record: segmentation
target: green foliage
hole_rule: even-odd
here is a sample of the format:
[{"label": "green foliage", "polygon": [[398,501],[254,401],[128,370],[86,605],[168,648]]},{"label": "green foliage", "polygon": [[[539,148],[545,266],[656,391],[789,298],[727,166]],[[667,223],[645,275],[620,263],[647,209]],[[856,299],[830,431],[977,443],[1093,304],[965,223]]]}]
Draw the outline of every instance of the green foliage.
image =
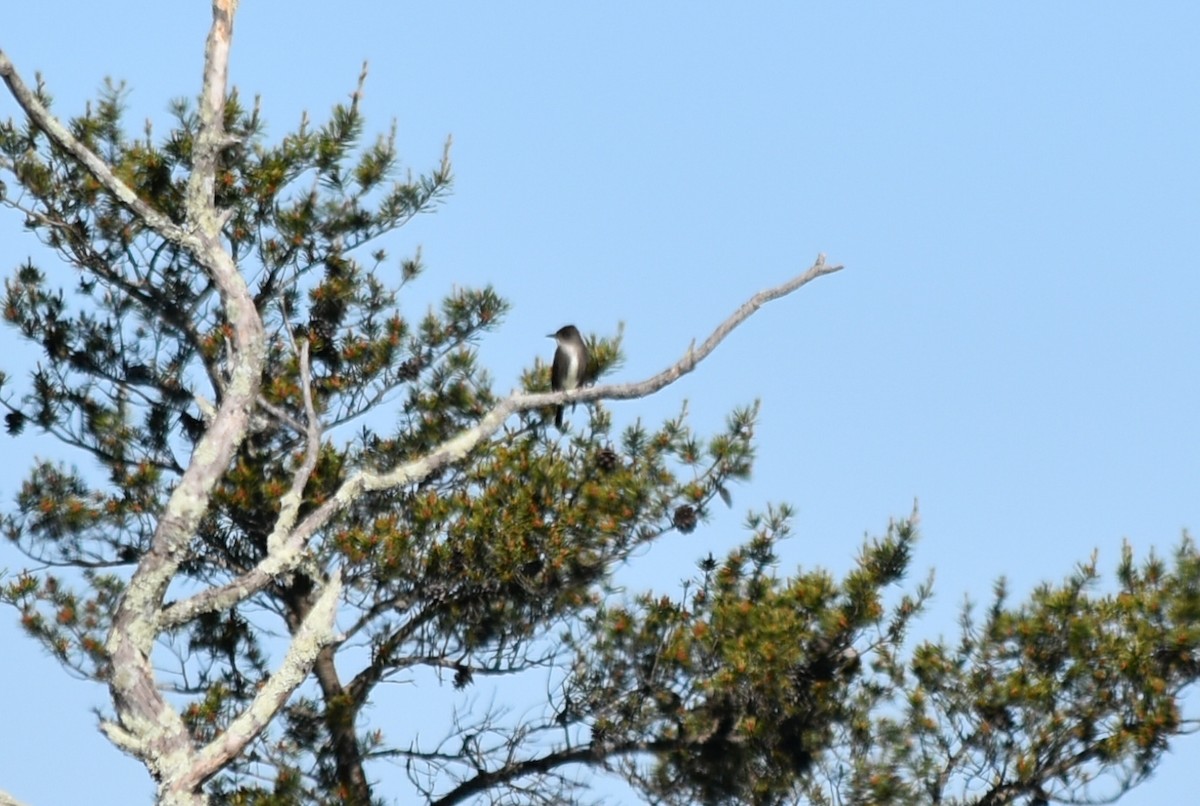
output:
[{"label": "green foliage", "polygon": [[605,744],[634,746],[649,735],[659,758],[641,783],[664,802],[786,802],[835,740],[838,726],[866,715],[868,702],[856,702],[851,695],[862,671],[861,654],[897,640],[920,603],[904,597],[887,621],[882,591],[903,576],[914,533],[911,523],[900,524],[885,538],[865,546],[858,568],[838,584],[824,571],[803,572],[781,580],[774,572],[776,542],[788,535],[790,510],[784,507],[750,519],[751,540],[719,562],[711,557],[700,563],[702,576],[677,599],[646,594],[632,607],[603,608],[590,622],[584,640],[577,642],[577,676],[571,699],[591,705],[593,737]]},{"label": "green foliage", "polygon": [[[233,804],[372,803],[374,768],[385,760],[403,766],[417,792],[434,802],[568,800],[577,796],[569,770],[581,764],[615,771],[646,797],[663,803],[999,803],[1069,798],[1105,781],[1119,793],[1152,771],[1171,739],[1190,729],[1178,703],[1200,671],[1200,557],[1186,540],[1170,565],[1152,557],[1139,567],[1126,551],[1116,593],[1099,593],[1094,562],[1011,608],[1001,587],[982,624],[965,617],[960,642],[905,643],[930,586],[901,591],[916,533],[915,518],[864,544],[853,569],[840,580],[817,568],[780,575],[775,548],[791,529],[786,505],[748,518],[749,539],[719,559],[710,554],[681,591],[622,594],[612,572],[665,534],[694,532],[753,466],[756,405],[732,411],[721,433],[702,438],[688,427],[685,409],[659,426],[616,427],[608,409],[597,403],[580,429],[560,438],[540,412],[522,412],[468,456],[403,487],[363,493],[311,541],[303,567],[225,611],[203,614],[162,634],[156,666],[179,670],[167,682],[197,745],[217,737],[265,684],[278,657],[276,636],[296,633],[332,568],[343,573],[342,640],[320,654],[312,678],[241,759],[205,783],[214,802]],[[266,361],[251,432],[232,460],[184,557],[173,595],[226,583],[261,563],[308,439],[299,344],[309,346],[312,403],[323,437],[302,495],[301,518],[326,503],[356,468],[386,470],[422,457],[482,418],[498,402],[474,345],[502,322],[508,305],[492,288],[456,289],[422,315],[403,310],[399,292],[425,274],[420,254],[390,258],[383,237],[440,203],[452,184],[448,154],[427,175],[413,176],[399,165],[394,131],[365,143],[359,90],[320,126],[306,119],[276,143],[268,142],[258,110],[230,96],[216,190],[227,246],[249,282],[267,334]],[[30,259],[5,280],[4,321],[42,355],[23,388],[0,374],[0,398],[10,435],[35,430],[77,450],[85,468],[38,461],[2,521],[5,536],[34,563],[0,586],[28,633],[77,675],[104,682],[112,672],[104,647],[115,604],[150,545],[164,505],[225,391],[230,326],[215,288],[193,256],[156,236],[97,181],[28,122],[0,123],[0,166],[14,182],[1,204],[21,214],[26,230],[75,273],[68,294]],[[198,121],[188,102],[178,101],[166,136],[127,134],[121,85],[110,85],[69,127],[150,205],[180,224]],[[486,677],[545,671],[556,669],[545,709],[517,717],[464,710],[439,745],[384,731],[395,723],[367,709],[380,684],[403,674],[445,677],[464,706]],[[621,362],[620,337],[588,339],[597,378]],[[539,361],[522,378],[528,390],[549,389],[549,369]]]},{"label": "green foliage", "polygon": [[958,645],[925,641],[914,650],[905,724],[911,746],[893,760],[929,787],[949,757],[961,760],[955,783],[961,787],[960,803],[978,802],[966,795],[972,785],[990,786],[997,804],[1004,798],[1067,799],[1083,793],[1094,799],[1112,798],[1147,777],[1174,736],[1190,730],[1180,712],[1180,697],[1200,672],[1200,556],[1187,538],[1176,550],[1173,569],[1152,554],[1139,568],[1128,545],[1122,553],[1116,592],[1101,593],[1095,557],[1058,586],[1040,585],[1027,603],[1008,608],[1005,587],[1000,583],[984,620],[978,624],[966,610]]},{"label": "green foliage", "polygon": [[[614,565],[673,528],[672,513],[685,499],[700,519],[715,495],[728,500],[727,483],[748,474],[754,409],[746,410],[708,450],[680,416],[656,431],[638,424],[617,435],[608,414],[598,407],[586,431],[561,444],[527,414],[469,458],[410,487],[364,495],[318,537],[307,568],[224,613],[207,614],[163,636],[163,649],[183,672],[174,685],[197,743],[211,739],[252,697],[271,669],[264,634],[298,628],[324,570],[338,564],[347,583],[347,641],[366,642],[371,655],[344,680],[318,675],[312,697],[296,697],[278,727],[245,760],[211,782],[212,793],[229,802],[272,802],[255,781],[263,775],[276,782],[271,799],[364,801],[353,779],[383,735],[362,729],[362,711],[377,685],[401,668],[451,666],[463,688],[481,674],[515,672],[541,661],[538,645],[554,626],[590,611],[601,600]],[[419,253],[394,263],[378,240],[439,201],[451,184],[448,156],[428,175],[400,180],[393,133],[366,145],[358,91],[321,126],[302,124],[276,144],[266,142],[258,112],[230,96],[224,121],[232,137],[215,180],[218,205],[230,211],[223,234],[247,278],[269,335],[259,414],[215,494],[181,568],[188,586],[221,584],[259,563],[306,443],[298,341],[310,346],[312,400],[326,435],[305,491],[300,517],[325,502],[351,469],[365,465],[383,470],[422,455],[481,418],[497,400],[473,350],[477,338],[502,322],[508,305],[491,289],[455,289],[435,308],[413,319],[398,307],[398,292],[424,272]],[[111,612],[129,572],[148,550],[162,507],[223,392],[228,328],[215,288],[191,255],[160,239],[35,127],[10,121],[0,125],[0,155],[21,188],[3,202],[23,214],[26,228],[76,273],[77,285],[69,295],[29,260],[5,283],[4,320],[45,353],[24,391],[2,390],[11,434],[31,425],[91,457],[103,475],[45,463],[36,466],[3,523],[8,538],[38,562],[86,569],[75,593],[57,576],[33,572],[10,579],[3,597],[21,611],[26,630],[78,673],[101,681],[110,673],[102,650]],[[174,123],[164,138],[125,134],[122,86],[108,85],[95,105],[68,123],[72,133],[105,158],[142,199],[179,223],[198,120],[187,101],[172,104]],[[619,343],[591,339],[599,375],[620,363]],[[367,416],[385,401],[394,420],[390,428]],[[539,364],[528,383],[546,388],[547,370]]]}]

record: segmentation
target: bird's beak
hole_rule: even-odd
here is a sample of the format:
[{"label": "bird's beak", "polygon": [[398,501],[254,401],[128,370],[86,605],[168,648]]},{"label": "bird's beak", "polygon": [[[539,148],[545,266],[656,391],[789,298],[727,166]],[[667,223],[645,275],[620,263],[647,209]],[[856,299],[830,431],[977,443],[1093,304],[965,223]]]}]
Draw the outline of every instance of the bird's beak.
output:
[{"label": "bird's beak", "polygon": [[554,334],[547,334],[547,336],[545,337],[552,338],[556,338],[556,335]]}]

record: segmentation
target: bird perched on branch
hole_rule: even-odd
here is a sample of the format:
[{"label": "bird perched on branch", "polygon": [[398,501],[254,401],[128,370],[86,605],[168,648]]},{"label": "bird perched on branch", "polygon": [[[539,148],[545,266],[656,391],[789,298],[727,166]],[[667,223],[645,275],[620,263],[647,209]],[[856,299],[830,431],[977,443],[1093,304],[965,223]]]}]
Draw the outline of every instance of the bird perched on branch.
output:
[{"label": "bird perched on branch", "polygon": [[[556,339],[557,347],[553,360],[551,372],[551,386],[553,391],[573,390],[582,386],[587,376],[589,360],[589,352],[577,328],[572,325],[567,325],[547,337]],[[556,407],[555,424],[560,431],[563,427],[563,412],[564,406],[560,404]]]}]

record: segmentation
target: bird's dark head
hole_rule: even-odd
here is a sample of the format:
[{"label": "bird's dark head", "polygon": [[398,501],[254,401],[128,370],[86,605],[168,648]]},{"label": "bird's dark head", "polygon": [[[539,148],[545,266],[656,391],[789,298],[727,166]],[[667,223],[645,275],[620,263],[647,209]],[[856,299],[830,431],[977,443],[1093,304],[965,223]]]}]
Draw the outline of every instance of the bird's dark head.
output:
[{"label": "bird's dark head", "polygon": [[575,341],[581,338],[578,329],[573,325],[566,325],[554,333],[547,336],[553,338],[560,343],[567,341]]}]

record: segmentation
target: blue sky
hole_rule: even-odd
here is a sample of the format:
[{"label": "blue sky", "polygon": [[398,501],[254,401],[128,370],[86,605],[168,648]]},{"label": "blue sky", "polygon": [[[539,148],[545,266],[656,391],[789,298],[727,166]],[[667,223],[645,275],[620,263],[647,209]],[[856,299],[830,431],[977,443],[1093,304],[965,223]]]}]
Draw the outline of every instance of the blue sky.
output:
[{"label": "blue sky", "polygon": [[[801,4],[338,3],[247,1],[235,27],[233,78],[246,95],[260,94],[271,135],[282,136],[307,108],[317,119],[352,90],[364,58],[371,64],[364,109],[379,130],[396,118],[402,155],[418,170],[435,165],[445,136],[453,134],[456,192],[437,215],[418,219],[389,243],[394,254],[421,243],[429,270],[409,300],[417,311],[451,286],[492,282],[515,306],[501,331],[480,348],[502,390],[552,344],[543,335],[568,322],[609,335],[624,321],[629,359],[615,379],[638,379],[662,369],[754,292],[799,272],[821,251],[847,268],[761,310],[693,374],[653,399],[613,404],[619,420],[660,421],[687,399],[697,428],[711,432],[731,407],[762,398],[758,461],[752,482],[734,490],[734,508],[687,538],[674,536],[628,570],[630,582],[672,589],[700,554],[733,544],[746,509],[789,500],[799,513],[780,571],[813,564],[844,570],[865,532],[877,533],[919,499],[923,529],[913,580],[935,567],[937,598],[923,624],[928,634],[951,633],[963,595],[986,600],[995,576],[1007,574],[1017,595],[1043,579],[1060,579],[1095,549],[1110,573],[1125,538],[1140,552],[1171,549],[1187,526],[1199,529],[1200,355],[1197,350],[1200,143],[1200,6],[1191,3]],[[16,5],[6,11],[0,43],[27,77],[41,69],[63,115],[79,111],[106,75],[129,80],[131,120],[164,120],[168,99],[197,92],[208,4],[143,2]],[[141,767],[106,746],[88,709],[105,705],[104,690],[71,679],[20,634],[11,613],[2,619],[0,786],[32,804],[137,802],[151,792]],[[1154,779],[1122,804],[1178,803],[1193,795],[1200,739],[1178,741]],[[9,443],[0,478],[0,500],[9,501],[33,456],[59,453],[29,435]],[[1,218],[0,260],[7,270],[33,251],[12,215]],[[0,567],[19,567],[20,556],[0,546]],[[22,355],[13,347],[3,369],[18,375]]]}]

